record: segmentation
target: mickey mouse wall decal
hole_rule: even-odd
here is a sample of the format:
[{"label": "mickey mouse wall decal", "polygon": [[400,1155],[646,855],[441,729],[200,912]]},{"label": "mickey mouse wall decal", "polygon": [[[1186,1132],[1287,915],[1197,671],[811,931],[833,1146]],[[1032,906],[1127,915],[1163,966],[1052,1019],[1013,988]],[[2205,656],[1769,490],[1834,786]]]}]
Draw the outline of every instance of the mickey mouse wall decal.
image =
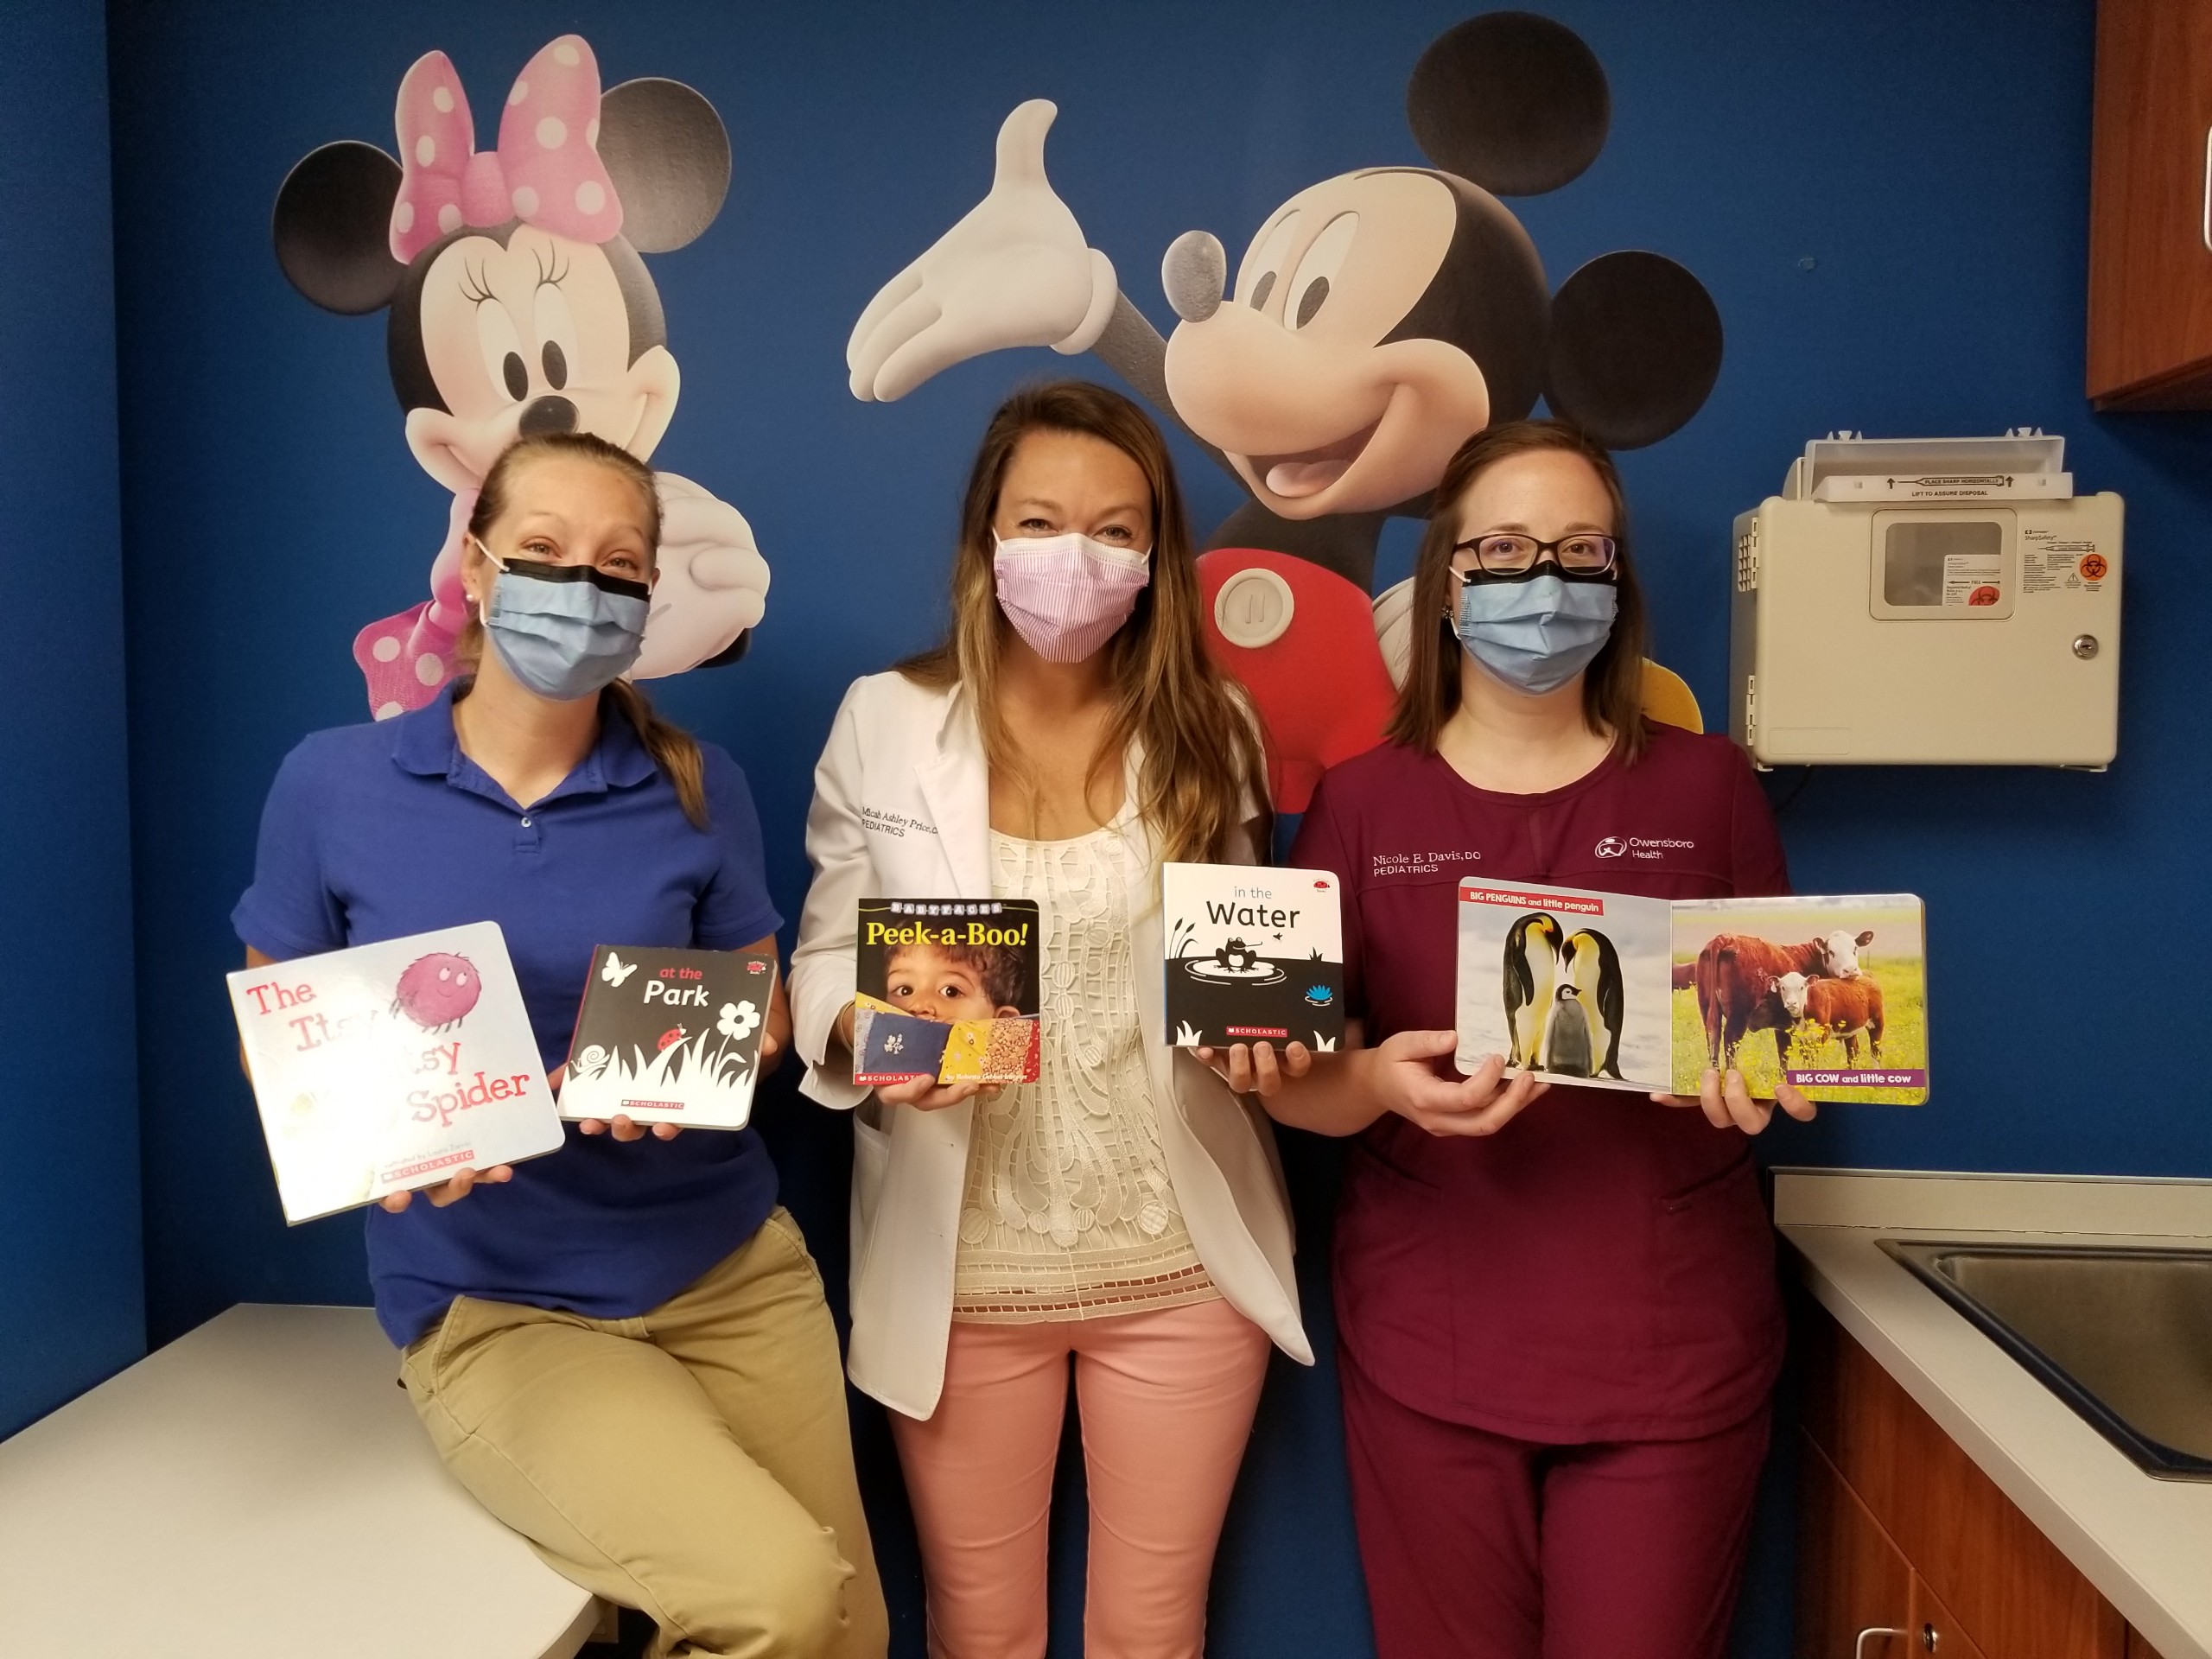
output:
[{"label": "mickey mouse wall decal", "polygon": [[[353,649],[378,719],[423,705],[446,681],[467,611],[460,579],[461,535],[485,471],[518,435],[587,429],[649,459],[674,414],[681,383],[658,291],[640,255],[677,250],[698,238],[720,213],[731,172],[729,142],[714,108],[693,89],[666,79],[632,79],[601,94],[597,62],[588,42],[571,34],[548,43],[527,64],[504,101],[495,149],[481,152],[458,73],[443,52],[421,57],[401,81],[396,119],[401,160],[368,143],[346,140],[318,148],[293,168],[277,194],[273,226],[276,258],[291,283],[315,304],[348,316],[387,310],[387,357],[409,448],[424,470],[454,493],[447,536],[431,567],[429,598],[360,630]],[[763,613],[770,575],[743,515],[691,480],[662,472],[660,574],[634,678],[652,678],[737,658]]]},{"label": "mickey mouse wall decal", "polygon": [[1403,635],[1404,591],[1370,596],[1377,539],[1389,516],[1422,515],[1446,461],[1477,430],[1529,414],[1539,397],[1611,448],[1636,448],[1665,437],[1697,413],[1717,379],[1723,343],[1718,309],[1694,275],[1660,254],[1624,251],[1590,260],[1553,293],[1531,238],[1499,197],[1547,193],[1574,180],[1603,149],[1611,120],[1610,89],[1594,54],[1571,29],[1530,13],[1501,11],[1465,20],[1433,42],[1413,70],[1407,104],[1414,140],[1433,165],[1364,168],[1313,183],[1277,207],[1251,238],[1230,281],[1226,251],[1209,232],[1186,232],[1166,250],[1161,284],[1179,321],[1163,340],[1046,180],[1042,147],[1057,108],[1041,99],[1016,106],[998,133],[996,175],[986,199],[874,296],[847,346],[851,390],[861,400],[895,400],[950,365],[1007,346],[1047,345],[1064,353],[1094,353],[1202,444],[1252,498],[1215,531],[1199,563],[1211,649],[1250,689],[1266,721],[1278,808],[1300,811],[1322,770],[1378,742],[1395,690],[1380,628]]}]

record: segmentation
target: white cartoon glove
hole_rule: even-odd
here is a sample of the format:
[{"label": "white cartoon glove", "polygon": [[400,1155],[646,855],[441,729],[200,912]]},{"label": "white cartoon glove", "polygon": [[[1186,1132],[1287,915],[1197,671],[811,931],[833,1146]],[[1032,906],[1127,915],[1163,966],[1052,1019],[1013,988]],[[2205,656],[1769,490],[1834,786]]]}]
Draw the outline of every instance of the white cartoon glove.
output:
[{"label": "white cartoon glove", "polygon": [[993,188],[982,202],[876,294],[856,323],[846,350],[852,391],[861,400],[894,401],[948,366],[998,349],[1044,344],[1069,355],[1090,349],[1110,319],[1118,293],[1113,266],[1103,252],[1090,247],[1072,213],[1052,191],[1043,169],[1044,141],[1058,110],[1049,100],[1033,99],[1017,105],[1000,128]]},{"label": "white cartoon glove", "polygon": [[657,475],[664,520],[658,567],[641,654],[629,677],[640,680],[679,674],[718,655],[761,620],[771,577],[748,523],[739,511],[688,479],[664,471]]}]

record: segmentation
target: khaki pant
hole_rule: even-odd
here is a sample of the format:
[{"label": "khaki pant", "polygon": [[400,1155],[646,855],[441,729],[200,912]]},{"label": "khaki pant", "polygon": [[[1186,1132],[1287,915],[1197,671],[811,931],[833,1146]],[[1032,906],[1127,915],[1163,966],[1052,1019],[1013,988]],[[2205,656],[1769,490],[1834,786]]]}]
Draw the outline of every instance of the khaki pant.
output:
[{"label": "khaki pant", "polygon": [[607,1320],[465,1296],[404,1356],[402,1378],[441,1455],[466,1488],[563,1575],[607,1599],[643,1610],[658,1623],[654,1659],[881,1659],[888,1626],[854,1471],[838,1349],[819,1277],[794,1221],[779,1208],[746,1244],[683,1292],[639,1318]]}]

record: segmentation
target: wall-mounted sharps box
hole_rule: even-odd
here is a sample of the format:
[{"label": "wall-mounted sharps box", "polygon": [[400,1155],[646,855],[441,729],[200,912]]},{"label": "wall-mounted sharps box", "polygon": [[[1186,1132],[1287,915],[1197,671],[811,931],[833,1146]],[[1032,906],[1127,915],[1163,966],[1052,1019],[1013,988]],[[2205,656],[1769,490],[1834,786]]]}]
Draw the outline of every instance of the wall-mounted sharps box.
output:
[{"label": "wall-mounted sharps box", "polygon": [[2116,754],[2123,503],[2113,493],[2077,495],[2064,465],[2064,439],[2018,429],[2001,437],[1875,441],[1847,434],[1813,442],[1792,464],[1782,493],[1736,518],[1731,648],[1731,734],[1761,767],[1808,764],[2010,764],[2103,769]]}]

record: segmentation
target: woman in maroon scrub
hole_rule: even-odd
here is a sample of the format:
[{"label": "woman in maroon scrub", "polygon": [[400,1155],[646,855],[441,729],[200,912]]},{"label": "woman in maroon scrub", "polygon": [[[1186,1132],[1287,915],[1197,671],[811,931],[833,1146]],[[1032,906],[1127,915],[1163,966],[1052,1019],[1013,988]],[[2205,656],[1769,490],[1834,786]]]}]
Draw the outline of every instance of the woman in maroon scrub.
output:
[{"label": "woman in maroon scrub", "polygon": [[[1217,1062],[1284,1123],[1352,1137],[1335,1242],[1335,1306],[1356,1518],[1382,1659],[1700,1659],[1725,1649],[1783,1342],[1771,1235],[1745,1136],[1764,1128],[1776,1103],[1751,1100],[1739,1073],[1705,1073],[1701,1097],[1680,1099],[1509,1078],[1497,1055],[1463,1079],[1452,1069],[1457,882],[1468,874],[1680,899],[1783,893],[1788,878],[1771,814],[1745,760],[1727,741],[1645,721],[1638,701],[1645,613],[1625,543],[1624,498],[1611,458],[1568,427],[1519,422],[1478,434],[1446,469],[1415,570],[1412,657],[1386,744],[1328,772],[1304,819],[1290,862],[1337,872],[1344,884],[1347,1008],[1359,1021],[1340,1058],[1233,1049]],[[1814,1108],[1786,1084],[1778,1103],[1799,1118]]]}]

